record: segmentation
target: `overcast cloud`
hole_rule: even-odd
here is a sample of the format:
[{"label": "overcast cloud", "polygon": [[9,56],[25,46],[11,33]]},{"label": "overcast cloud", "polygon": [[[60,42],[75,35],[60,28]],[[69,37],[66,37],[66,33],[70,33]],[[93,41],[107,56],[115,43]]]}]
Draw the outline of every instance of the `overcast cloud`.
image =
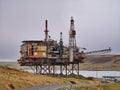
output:
[{"label": "overcast cloud", "polygon": [[120,54],[120,4],[120,0],[0,0],[0,60],[16,60],[21,57],[19,52],[20,50],[21,41],[26,40],[43,40],[44,38],[44,32],[43,32],[45,28],[44,24],[46,19],[48,19],[48,24],[49,33],[52,39],[59,40],[59,32],[63,32],[63,36],[64,44],[68,44],[68,33],[70,26],[70,17],[73,16],[75,21],[75,28],[77,33],[76,37],[77,41],[77,45],[80,47],[85,47],[89,51],[102,49],[110,47],[113,49],[111,54]]}]

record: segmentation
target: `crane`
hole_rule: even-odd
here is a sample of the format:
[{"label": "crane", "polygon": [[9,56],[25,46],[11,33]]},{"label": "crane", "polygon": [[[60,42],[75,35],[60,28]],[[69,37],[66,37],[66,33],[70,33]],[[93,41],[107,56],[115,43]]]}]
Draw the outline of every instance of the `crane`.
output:
[{"label": "crane", "polygon": [[100,50],[93,51],[87,52],[84,53],[87,55],[98,55],[107,53],[112,52],[110,51],[112,50],[110,46],[109,48]]}]

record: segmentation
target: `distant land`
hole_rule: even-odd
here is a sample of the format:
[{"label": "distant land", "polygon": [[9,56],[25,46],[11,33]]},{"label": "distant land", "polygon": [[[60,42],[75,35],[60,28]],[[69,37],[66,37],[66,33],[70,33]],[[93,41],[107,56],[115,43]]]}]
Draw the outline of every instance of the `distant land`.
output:
[{"label": "distant land", "polygon": [[80,69],[85,70],[108,70],[119,71],[120,69],[120,55],[92,55],[88,56],[85,60],[84,58],[84,63],[80,64]]},{"label": "distant land", "polygon": [[[84,63],[81,63],[80,66],[80,70],[108,70],[119,71],[120,69],[120,55],[90,55],[89,57],[88,55],[86,59],[84,59]],[[5,62],[1,61],[0,64],[0,66],[3,66],[13,68],[20,69],[24,69],[29,68],[24,66],[19,66],[19,65],[16,60],[16,62],[12,62],[8,61],[10,62]]]},{"label": "distant land", "polygon": [[3,62],[5,61],[0,61],[0,66],[4,66],[5,67],[18,69],[23,70],[29,67],[25,67],[24,65],[24,67],[19,65],[16,60],[16,62],[11,61],[7,61]]}]

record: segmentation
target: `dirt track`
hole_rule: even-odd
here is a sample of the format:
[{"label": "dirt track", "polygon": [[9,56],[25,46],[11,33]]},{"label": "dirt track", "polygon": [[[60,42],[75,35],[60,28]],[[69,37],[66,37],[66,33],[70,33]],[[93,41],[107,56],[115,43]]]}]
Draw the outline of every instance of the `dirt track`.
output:
[{"label": "dirt track", "polygon": [[38,86],[24,89],[22,90],[55,90],[61,88],[67,88],[68,87],[69,88],[73,86],[96,86],[98,84],[71,84],[73,85],[67,84],[63,84],[65,85],[54,85],[42,86]]}]

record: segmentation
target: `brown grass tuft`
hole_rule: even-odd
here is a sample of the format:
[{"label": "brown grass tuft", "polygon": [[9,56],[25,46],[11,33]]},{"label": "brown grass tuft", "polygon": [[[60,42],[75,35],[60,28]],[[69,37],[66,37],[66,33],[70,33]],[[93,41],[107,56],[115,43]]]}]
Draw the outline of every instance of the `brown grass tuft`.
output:
[{"label": "brown grass tuft", "polygon": [[48,76],[46,75],[37,75],[23,71],[18,70],[4,67],[0,66],[0,90],[21,90],[21,88],[29,87],[34,86],[43,85],[47,85],[62,84],[69,84],[73,83],[77,84],[84,83],[94,82],[93,83],[97,81],[92,81],[81,79],[74,78],[70,77],[69,78],[65,77],[60,77],[60,78]]},{"label": "brown grass tuft", "polygon": [[15,86],[11,83],[7,85],[12,89],[15,89]]}]

